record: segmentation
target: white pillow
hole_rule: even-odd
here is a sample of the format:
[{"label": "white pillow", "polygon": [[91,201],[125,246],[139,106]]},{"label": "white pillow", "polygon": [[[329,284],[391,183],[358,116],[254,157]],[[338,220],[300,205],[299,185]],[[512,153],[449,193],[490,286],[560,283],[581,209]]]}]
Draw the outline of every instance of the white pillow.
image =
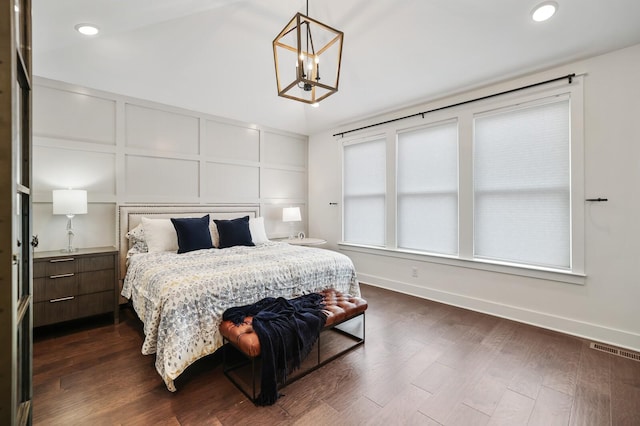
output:
[{"label": "white pillow", "polygon": [[214,221],[212,217],[209,228],[211,233],[212,243],[215,248],[219,248],[219,235],[216,223]]},{"label": "white pillow", "polygon": [[269,241],[265,231],[264,224],[264,217],[258,217],[256,218],[250,218],[249,223],[249,227],[253,243],[258,244],[264,243]]},{"label": "white pillow", "polygon": [[149,252],[157,252],[170,251],[177,252],[178,248],[177,234],[173,225],[169,219],[151,219],[144,217],[141,218],[145,237]]}]

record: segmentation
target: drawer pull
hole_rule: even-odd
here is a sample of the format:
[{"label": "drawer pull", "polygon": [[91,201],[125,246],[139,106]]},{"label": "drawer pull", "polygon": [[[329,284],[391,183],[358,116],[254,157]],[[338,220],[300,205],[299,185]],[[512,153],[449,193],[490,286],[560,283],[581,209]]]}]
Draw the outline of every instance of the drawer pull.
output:
[{"label": "drawer pull", "polygon": [[48,302],[53,303],[65,301],[72,300],[76,297],[74,296],[68,296],[70,297],[65,297],[56,299],[52,299]]},{"label": "drawer pull", "polygon": [[61,278],[71,277],[75,275],[74,273],[67,273],[65,274],[53,275],[48,278],[52,279]]},{"label": "drawer pull", "polygon": [[67,262],[69,261],[73,261],[76,260],[72,257],[68,258],[53,259],[49,260],[50,263]]}]

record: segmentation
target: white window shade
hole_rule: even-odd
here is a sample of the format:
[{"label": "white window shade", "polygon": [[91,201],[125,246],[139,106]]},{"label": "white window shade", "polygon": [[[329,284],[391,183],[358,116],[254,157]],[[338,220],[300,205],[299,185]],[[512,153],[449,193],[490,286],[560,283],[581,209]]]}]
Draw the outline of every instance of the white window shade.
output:
[{"label": "white window shade", "polygon": [[474,119],[474,152],[473,156],[474,188],[474,256],[486,259],[555,268],[571,268],[570,147],[570,102],[567,98],[543,104],[525,107],[478,116]]},{"label": "white window shade", "polygon": [[343,225],[344,233],[343,238],[345,242],[379,246],[385,246],[385,201],[386,179],[386,144],[384,138],[345,146],[343,150],[343,191],[344,221]]},{"label": "white window shade", "polygon": [[458,142],[457,122],[451,122],[399,134],[397,152],[397,235],[398,247],[442,254],[458,254]]}]

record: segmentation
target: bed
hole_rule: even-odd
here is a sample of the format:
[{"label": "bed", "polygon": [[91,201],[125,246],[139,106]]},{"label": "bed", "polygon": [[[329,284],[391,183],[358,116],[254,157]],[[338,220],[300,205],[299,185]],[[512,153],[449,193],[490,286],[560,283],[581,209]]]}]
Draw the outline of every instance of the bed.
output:
[{"label": "bed", "polygon": [[[226,248],[201,249],[178,254],[174,251],[141,252],[132,248],[137,243],[126,237],[154,219],[183,218],[199,218],[209,215],[209,220],[224,220],[231,222],[247,217],[259,223],[259,205],[142,206],[138,205],[121,205],[119,209],[119,245],[121,261],[122,296],[129,300],[143,324],[145,338],[142,348],[142,354],[156,356],[155,367],[170,391],[176,391],[174,380],[190,365],[199,359],[215,352],[223,343],[219,330],[222,314],[229,307],[253,303],[265,297],[280,297],[291,298],[329,288],[359,296],[360,291],[354,267],[349,258],[337,252],[317,248],[296,246],[263,238],[254,246],[236,245]],[[214,226],[211,230],[214,243],[223,244],[222,234],[218,237]]]}]

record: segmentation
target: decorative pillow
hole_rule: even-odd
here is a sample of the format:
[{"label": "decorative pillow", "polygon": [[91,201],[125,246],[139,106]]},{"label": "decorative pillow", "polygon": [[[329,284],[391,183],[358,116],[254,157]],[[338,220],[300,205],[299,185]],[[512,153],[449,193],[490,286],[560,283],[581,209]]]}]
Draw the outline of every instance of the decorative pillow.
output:
[{"label": "decorative pillow", "polygon": [[127,252],[126,257],[127,260],[132,256],[136,254],[147,253],[148,250],[141,250],[139,245],[134,245],[134,246],[130,248]]},{"label": "decorative pillow", "polygon": [[176,232],[178,243],[178,249],[177,253],[179,254],[202,249],[209,249],[213,247],[210,230],[209,231],[210,217],[208,214],[200,218],[170,218]]},{"label": "decorative pillow", "polygon": [[144,242],[144,229],[141,223],[126,233],[126,238],[130,240],[133,245],[136,242],[140,241]]},{"label": "decorative pillow", "polygon": [[261,244],[269,241],[265,231],[264,224],[264,217],[258,217],[256,218],[250,218],[249,223],[249,227],[253,243],[256,244]]},{"label": "decorative pillow", "polygon": [[150,219],[142,216],[142,224],[144,229],[144,233],[149,252],[156,252],[171,251],[176,252],[178,249],[178,244],[176,231],[170,219]]},{"label": "decorative pillow", "polygon": [[126,237],[129,241],[130,252],[133,254],[136,253],[143,253],[148,252],[148,248],[145,240],[144,233],[144,229],[142,224],[139,224],[131,230],[126,234]]},{"label": "decorative pillow", "polygon": [[215,224],[216,224],[219,236],[219,243],[218,248],[226,248],[236,246],[254,246],[249,227],[249,216],[230,220],[214,220]]},{"label": "decorative pillow", "polygon": [[212,220],[209,227],[211,235],[213,245],[215,248],[219,248],[219,235],[217,227],[215,220]]}]

